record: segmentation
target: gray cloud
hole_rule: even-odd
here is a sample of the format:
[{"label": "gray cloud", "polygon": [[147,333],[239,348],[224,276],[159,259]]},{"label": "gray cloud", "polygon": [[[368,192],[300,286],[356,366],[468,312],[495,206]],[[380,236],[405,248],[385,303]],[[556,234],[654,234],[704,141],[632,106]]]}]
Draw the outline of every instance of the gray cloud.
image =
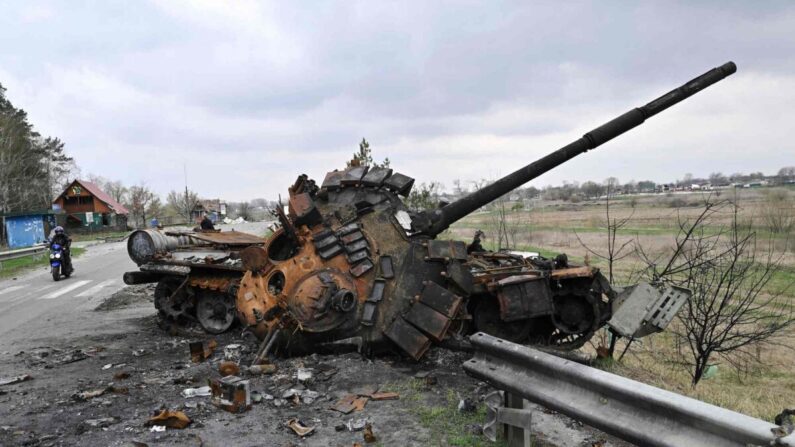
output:
[{"label": "gray cloud", "polygon": [[538,179],[535,184],[604,179],[608,177],[667,180],[688,172],[703,176],[713,171],[773,171],[794,161],[795,145],[783,133],[795,116],[795,62],[789,57],[795,50],[795,6],[788,2],[743,3],[725,2],[676,3],[574,2],[393,3],[359,2],[294,4],[246,2],[207,2],[22,2],[0,6],[0,78],[13,102],[27,110],[40,132],[61,137],[84,170],[132,183],[144,180],[162,193],[181,186],[183,163],[192,178],[204,179],[196,188],[204,195],[238,199],[285,194],[287,185],[302,171],[321,180],[325,171],[343,165],[363,135],[370,140],[379,158],[389,156],[396,168],[423,181],[438,179],[450,186],[453,180],[499,176],[562,145],[609,118],[646,101],[712,67],[733,58],[740,68],[738,74],[633,132]]}]

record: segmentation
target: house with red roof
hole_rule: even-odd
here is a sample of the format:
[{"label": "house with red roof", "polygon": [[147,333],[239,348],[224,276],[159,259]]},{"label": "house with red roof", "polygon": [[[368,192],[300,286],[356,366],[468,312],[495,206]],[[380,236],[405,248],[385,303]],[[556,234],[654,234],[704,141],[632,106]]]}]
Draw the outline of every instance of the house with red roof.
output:
[{"label": "house with red roof", "polygon": [[95,184],[84,180],[74,180],[66,188],[53,202],[53,208],[62,211],[65,216],[65,226],[73,228],[82,227],[91,230],[97,230],[105,228],[126,230],[128,210],[121,204]]}]

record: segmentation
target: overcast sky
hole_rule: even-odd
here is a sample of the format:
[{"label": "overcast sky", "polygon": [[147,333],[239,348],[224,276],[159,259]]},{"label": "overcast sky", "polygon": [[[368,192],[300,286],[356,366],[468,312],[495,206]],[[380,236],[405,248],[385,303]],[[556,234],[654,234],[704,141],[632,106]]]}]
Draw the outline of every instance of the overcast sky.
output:
[{"label": "overcast sky", "polygon": [[130,184],[144,182],[161,194],[184,187],[183,165],[187,168],[189,186],[205,197],[220,197],[230,201],[286,195],[288,187],[301,172],[321,182],[326,171],[344,166],[363,136],[369,140],[377,160],[388,156],[394,169],[424,182],[439,180],[450,190],[454,180],[495,179],[577,138],[588,130],[731,59],[738,64],[738,73],[647,122],[643,126],[531,182],[534,186],[608,178],[667,181],[684,175],[760,171],[773,175],[782,166],[795,164],[795,56],[795,2],[563,2],[413,2],[343,1],[339,2],[159,1],[0,1],[0,80],[13,104],[26,110],[39,133],[60,137],[85,174],[98,174]]}]

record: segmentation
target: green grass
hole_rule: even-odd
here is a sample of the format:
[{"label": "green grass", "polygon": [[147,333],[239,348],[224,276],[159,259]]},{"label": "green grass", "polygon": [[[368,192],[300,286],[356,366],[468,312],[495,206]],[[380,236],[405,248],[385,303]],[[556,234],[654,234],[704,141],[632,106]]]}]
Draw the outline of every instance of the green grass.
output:
[{"label": "green grass", "polygon": [[[49,251],[45,251],[45,252],[33,255],[1,262],[0,263],[0,278],[8,278],[16,276],[32,269],[46,267],[49,263]],[[72,247],[72,255],[73,259],[78,257],[85,252],[85,248],[76,247]]]},{"label": "green grass", "polygon": [[443,405],[429,405],[423,397],[423,393],[428,391],[422,380],[416,379],[411,379],[407,381],[392,383],[386,386],[384,390],[398,392],[402,401],[407,403],[411,413],[415,415],[422,426],[429,430],[431,438],[429,445],[444,445],[462,447],[484,447],[488,446],[503,447],[507,446],[504,441],[498,438],[498,442],[493,444],[481,435],[467,434],[465,430],[466,425],[478,424],[482,426],[486,421],[486,406],[480,403],[474,413],[463,413],[458,410],[459,397],[453,389],[445,389],[445,401]]}]

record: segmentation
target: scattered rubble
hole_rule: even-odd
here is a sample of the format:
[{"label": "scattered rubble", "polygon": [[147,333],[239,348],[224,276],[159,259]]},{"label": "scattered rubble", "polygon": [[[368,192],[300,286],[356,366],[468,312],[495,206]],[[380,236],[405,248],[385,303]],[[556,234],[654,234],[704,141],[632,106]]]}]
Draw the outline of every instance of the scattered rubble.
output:
[{"label": "scattered rubble", "polygon": [[[146,422],[145,426],[159,426],[177,429],[185,429],[192,421],[181,411],[162,410],[157,415],[153,416]],[[160,431],[160,429],[153,429],[153,431]]]},{"label": "scattered rubble", "polygon": [[244,345],[238,344],[229,344],[224,347],[224,359],[231,362],[239,363],[241,359],[243,353],[245,352],[246,348]]},{"label": "scattered rubble", "polygon": [[210,357],[217,346],[217,342],[214,340],[208,340],[210,341],[191,342],[189,346],[191,357],[192,362],[197,363],[201,362],[205,360]]},{"label": "scattered rubble", "polygon": [[308,426],[303,422],[296,418],[292,418],[287,422],[287,426],[293,430],[297,435],[301,437],[305,437],[310,435],[314,432],[315,428],[314,426]]},{"label": "scattered rubble", "polygon": [[250,384],[249,381],[236,376],[229,376],[219,379],[211,379],[209,382],[212,394],[212,403],[216,406],[232,413],[242,413],[250,410],[252,405],[251,398]]},{"label": "scattered rubble", "polygon": [[0,379],[0,386],[14,384],[34,379],[31,375],[27,374],[24,375],[23,375],[2,379]]},{"label": "scattered rubble", "polygon": [[222,361],[219,365],[219,371],[222,377],[231,376],[236,376],[240,374],[240,369],[237,363],[233,361]]},{"label": "scattered rubble", "polygon": [[181,393],[183,397],[188,398],[208,396],[212,395],[211,394],[211,386],[204,386],[197,388],[190,388],[184,389]]},{"label": "scattered rubble", "polygon": [[354,411],[362,411],[364,408],[369,398],[360,396],[354,394],[350,394],[345,396],[329,408],[344,414],[349,414]]},{"label": "scattered rubble", "polygon": [[276,366],[272,364],[262,364],[258,365],[253,365],[247,368],[247,372],[251,375],[257,375],[272,374],[276,372]]},{"label": "scattered rubble", "polygon": [[373,431],[371,423],[367,423],[364,428],[363,432],[363,436],[366,443],[373,443],[377,441],[377,439],[374,434]]}]

